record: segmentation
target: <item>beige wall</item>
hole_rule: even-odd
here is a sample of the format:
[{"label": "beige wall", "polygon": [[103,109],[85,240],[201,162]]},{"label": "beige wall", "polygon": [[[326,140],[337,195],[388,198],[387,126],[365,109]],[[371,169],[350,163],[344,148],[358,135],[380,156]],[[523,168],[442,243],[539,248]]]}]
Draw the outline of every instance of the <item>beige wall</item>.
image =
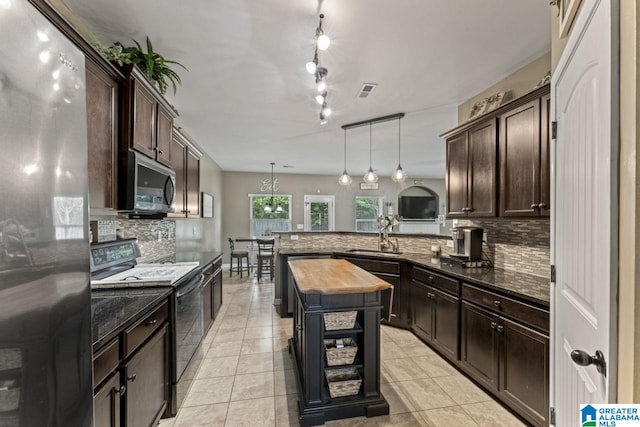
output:
[{"label": "beige wall", "polygon": [[638,79],[640,75],[638,67],[639,47],[636,36],[639,25],[638,8],[638,0],[620,0],[620,28],[621,41],[620,47],[620,186],[619,226],[620,230],[619,248],[620,258],[619,272],[618,371],[618,403],[640,403],[640,293],[636,289],[636,284],[640,282],[640,270],[637,264],[640,247],[638,215],[640,208],[638,170],[638,155],[637,144],[640,134],[640,130],[637,124],[640,117],[638,106]]},{"label": "beige wall", "polygon": [[[355,227],[355,205],[354,201],[356,196],[385,196],[385,202],[393,202],[394,212],[397,212],[397,194],[408,187],[415,185],[413,180],[418,180],[423,183],[418,185],[430,188],[440,196],[440,210],[445,202],[445,187],[444,180],[409,178],[404,184],[396,184],[389,178],[379,178],[379,190],[360,190],[360,176],[353,176],[353,183],[347,188],[338,185],[337,180],[338,176],[320,175],[285,174],[276,174],[276,178],[280,184],[280,188],[277,194],[292,194],[292,229],[296,230],[296,224],[304,224],[303,200],[305,195],[335,195],[335,230],[340,231],[353,231]],[[248,236],[250,228],[249,213],[249,194],[261,194],[260,187],[260,182],[266,178],[270,178],[270,173],[255,173],[223,172],[223,193],[225,201],[222,210],[222,238],[226,241],[228,237]],[[262,194],[271,194],[267,192]]]},{"label": "beige wall", "polygon": [[509,98],[505,98],[504,102],[508,100],[517,98],[533,90],[538,83],[551,69],[551,52],[548,52],[537,59],[526,65],[494,85],[484,90],[465,102],[459,105],[458,110],[458,123],[461,124],[468,121],[469,113],[476,102],[498,92],[503,92],[510,91]]}]

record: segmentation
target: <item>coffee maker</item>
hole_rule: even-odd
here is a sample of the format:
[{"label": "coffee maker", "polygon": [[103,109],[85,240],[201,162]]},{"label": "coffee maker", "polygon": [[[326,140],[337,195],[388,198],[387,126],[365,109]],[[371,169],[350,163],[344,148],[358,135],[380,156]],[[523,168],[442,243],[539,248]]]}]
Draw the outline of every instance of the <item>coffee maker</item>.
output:
[{"label": "coffee maker", "polygon": [[482,243],[484,231],[483,228],[477,227],[461,227],[452,229],[453,245],[453,252],[449,255],[452,257],[464,261],[469,261],[473,262],[482,260]]}]

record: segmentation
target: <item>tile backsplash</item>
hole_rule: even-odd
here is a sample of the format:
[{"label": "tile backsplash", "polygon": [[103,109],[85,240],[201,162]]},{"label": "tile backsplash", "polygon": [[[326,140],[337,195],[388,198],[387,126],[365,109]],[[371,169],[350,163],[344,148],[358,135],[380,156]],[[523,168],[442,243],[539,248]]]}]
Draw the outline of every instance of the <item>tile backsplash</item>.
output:
[{"label": "tile backsplash", "polygon": [[[486,255],[494,263],[494,267],[505,270],[514,271],[547,278],[550,270],[550,223],[548,219],[539,220],[460,220],[457,226],[477,226],[485,229],[488,243],[482,247]],[[294,233],[283,234],[278,241],[278,247],[282,249],[377,249],[377,235],[373,234],[343,233],[332,233],[298,233],[298,240],[291,240],[289,235]],[[442,251],[442,255],[446,256],[451,253],[452,248],[447,246],[447,242],[451,242],[451,238],[432,236],[408,236],[389,234],[392,241],[398,240],[400,252],[417,253],[430,253],[431,245],[439,245]]]},{"label": "tile backsplash", "polygon": [[175,254],[176,248],[176,227],[175,220],[164,219],[162,220],[150,220],[130,219],[125,215],[119,215],[117,218],[116,229],[124,231],[124,238],[130,238],[137,237],[142,256],[138,261],[139,263],[152,262]]}]

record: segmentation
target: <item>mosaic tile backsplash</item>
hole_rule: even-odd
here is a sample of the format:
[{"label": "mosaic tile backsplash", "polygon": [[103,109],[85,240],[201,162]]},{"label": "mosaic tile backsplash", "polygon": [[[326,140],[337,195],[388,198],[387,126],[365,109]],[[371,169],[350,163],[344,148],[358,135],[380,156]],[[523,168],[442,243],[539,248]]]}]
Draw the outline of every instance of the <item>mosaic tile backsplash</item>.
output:
[{"label": "mosaic tile backsplash", "polygon": [[174,255],[176,251],[175,230],[175,220],[142,220],[130,219],[126,216],[117,216],[116,229],[124,231],[124,238],[130,238],[137,237],[142,257],[138,259],[138,263],[154,262],[158,259]]},{"label": "mosaic tile backsplash", "polygon": [[[550,248],[550,237],[549,220],[492,220],[460,220],[457,226],[475,226],[484,228],[487,233],[488,244],[483,246],[485,253],[493,262],[495,268],[523,273],[541,277],[549,278]],[[278,242],[279,249],[333,249],[337,248],[354,249],[377,249],[377,235],[352,233],[291,233],[282,235]],[[410,253],[430,253],[431,245],[439,245],[444,256],[449,255],[453,249],[446,245],[450,238],[430,236],[407,236],[390,234],[391,241],[397,240],[399,245],[399,251]],[[291,240],[288,234],[298,234],[298,240]]]}]

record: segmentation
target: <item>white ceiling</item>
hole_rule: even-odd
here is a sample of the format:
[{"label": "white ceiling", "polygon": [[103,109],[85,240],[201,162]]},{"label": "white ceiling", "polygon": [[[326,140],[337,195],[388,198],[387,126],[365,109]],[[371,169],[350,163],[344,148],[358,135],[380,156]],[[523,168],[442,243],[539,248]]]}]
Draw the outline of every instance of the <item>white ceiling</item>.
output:
[{"label": "white ceiling", "polygon": [[[400,112],[408,113],[402,121],[402,165],[411,177],[444,177],[445,150],[439,135],[457,124],[457,105],[550,50],[550,14],[547,0],[319,0],[193,0],[186,2],[159,0],[64,0],[65,4],[104,41],[132,44],[131,38],[143,42],[148,34],[157,52],[186,66],[189,72],[177,68],[183,83],[174,96],[170,89],[166,96],[181,114],[177,121],[225,171],[269,171],[272,160],[278,172],[339,175],[342,170],[344,134],[340,125]],[[303,64],[312,59],[319,9],[325,14],[323,28],[333,41],[329,50],[319,53],[320,65],[329,69],[327,104],[334,110],[328,124],[320,125],[313,77],[307,73]],[[373,167],[380,175],[390,175],[397,165],[397,121],[373,126]],[[369,129],[365,126],[347,132],[347,168],[353,176],[363,175],[368,167]],[[368,99],[355,98],[364,82],[379,84]],[[282,165],[293,165],[292,169],[282,169]]]}]

